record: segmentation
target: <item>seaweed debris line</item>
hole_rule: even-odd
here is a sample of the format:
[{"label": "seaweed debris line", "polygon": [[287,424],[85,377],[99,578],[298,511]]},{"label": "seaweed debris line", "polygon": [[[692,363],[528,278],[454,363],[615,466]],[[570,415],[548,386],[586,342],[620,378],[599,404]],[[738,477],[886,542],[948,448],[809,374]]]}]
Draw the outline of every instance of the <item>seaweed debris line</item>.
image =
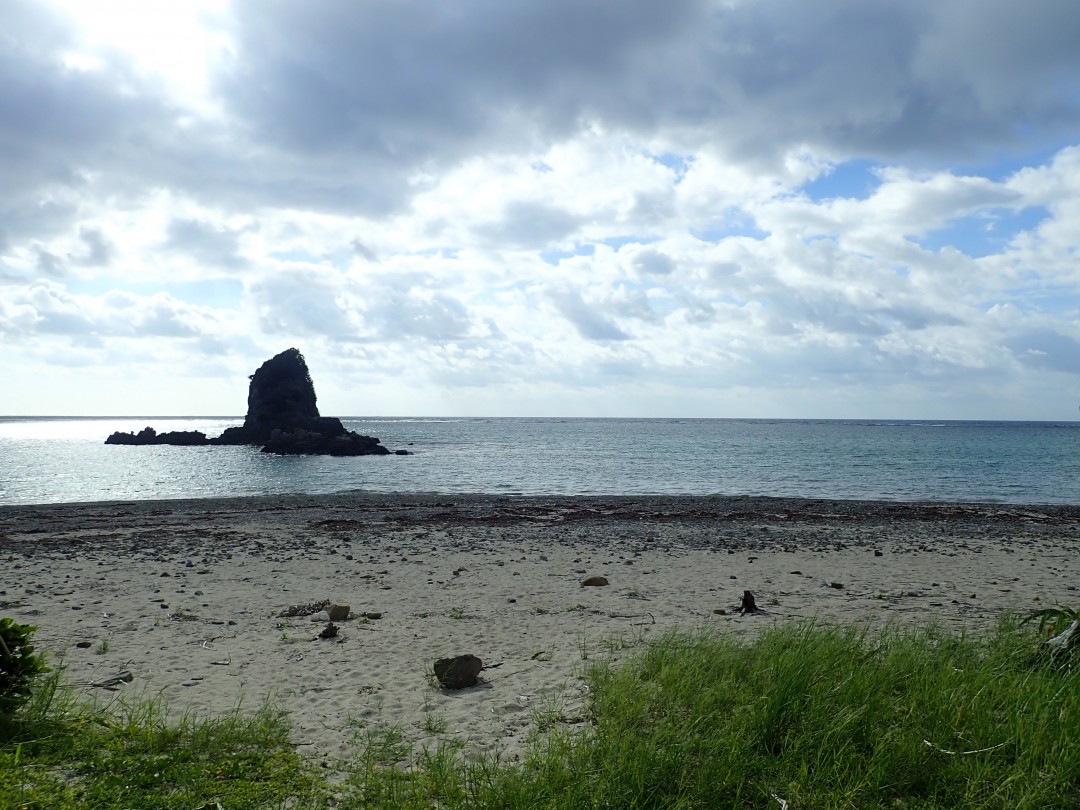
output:
[{"label": "seaweed debris line", "polygon": [[[391,453],[377,438],[346,430],[339,418],[320,416],[313,383],[304,356],[295,348],[290,348],[263,363],[250,378],[247,414],[243,425],[227,428],[219,437],[211,438],[199,431],[180,431],[159,433],[150,426],[136,433],[115,432],[105,440],[105,444],[122,445],[262,445],[262,452],[286,455],[323,455],[340,456],[387,455]],[[396,450],[396,455],[409,455],[408,451]]]}]

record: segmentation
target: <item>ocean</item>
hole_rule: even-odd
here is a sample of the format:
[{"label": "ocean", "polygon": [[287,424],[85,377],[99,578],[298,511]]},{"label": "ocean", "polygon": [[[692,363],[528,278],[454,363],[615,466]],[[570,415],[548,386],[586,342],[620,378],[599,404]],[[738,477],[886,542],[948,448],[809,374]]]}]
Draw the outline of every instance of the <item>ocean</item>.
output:
[{"label": "ocean", "polygon": [[216,497],[276,494],[321,494],[347,491],[575,495],[698,494],[755,495],[862,500],[1080,504],[1080,422],[989,422],[872,420],[452,418],[342,418],[348,429],[379,437],[388,449],[408,449],[413,455],[349,458],[272,456],[247,447],[127,447],[102,444],[114,430],[200,430],[214,436],[243,418],[74,418],[0,417],[0,505]]}]

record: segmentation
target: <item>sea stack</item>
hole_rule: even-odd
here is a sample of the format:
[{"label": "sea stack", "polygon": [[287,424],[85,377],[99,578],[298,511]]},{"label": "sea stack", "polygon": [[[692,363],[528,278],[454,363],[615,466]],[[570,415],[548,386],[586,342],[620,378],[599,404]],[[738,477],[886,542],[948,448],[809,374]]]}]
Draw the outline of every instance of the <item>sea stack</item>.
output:
[{"label": "sea stack", "polygon": [[341,456],[372,455],[387,455],[390,451],[381,445],[379,439],[347,431],[338,418],[320,416],[314,387],[304,356],[295,348],[290,348],[267,361],[250,377],[247,414],[243,426],[226,429],[220,437],[211,440],[211,444],[260,444],[263,452],[287,455],[311,454]]},{"label": "sea stack", "polygon": [[[226,429],[221,436],[210,439],[197,432],[156,434],[152,428],[147,428],[138,434],[115,433],[106,440],[106,444],[167,444],[262,445],[262,452],[293,455],[308,454],[342,456],[387,455],[391,452],[382,446],[379,439],[346,430],[338,418],[320,416],[313,383],[304,356],[295,348],[290,348],[263,363],[250,378],[247,413],[243,425]],[[406,451],[399,451],[395,454],[408,455]]]},{"label": "sea stack", "polygon": [[297,348],[290,348],[263,363],[250,378],[246,416],[243,426],[227,428],[221,436],[211,441],[216,444],[267,444],[275,430],[290,433],[300,430],[312,431],[327,435],[342,435],[345,431],[339,420],[332,418],[323,419],[319,414],[314,386],[304,357]]}]

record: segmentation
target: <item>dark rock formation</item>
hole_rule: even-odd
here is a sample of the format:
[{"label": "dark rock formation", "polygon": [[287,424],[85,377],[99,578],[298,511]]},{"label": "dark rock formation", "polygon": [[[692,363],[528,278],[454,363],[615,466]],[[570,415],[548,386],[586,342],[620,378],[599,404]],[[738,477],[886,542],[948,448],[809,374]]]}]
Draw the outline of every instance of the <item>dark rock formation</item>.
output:
[{"label": "dark rock formation", "polygon": [[481,659],[471,654],[467,654],[449,658],[439,659],[434,664],[434,673],[440,685],[447,689],[459,689],[471,687],[477,684],[479,674],[483,667]]},{"label": "dark rock formation", "polygon": [[116,431],[105,440],[105,444],[122,445],[163,445],[196,446],[209,444],[211,442],[206,435],[199,431],[175,431],[158,434],[152,427],[147,427],[137,433]]},{"label": "dark rock formation", "polygon": [[[313,454],[338,456],[389,455],[391,451],[382,446],[379,439],[347,431],[338,418],[319,416],[313,383],[303,355],[296,348],[291,348],[266,361],[250,378],[247,412],[243,426],[227,428],[221,436],[211,439],[198,432],[179,432],[159,434],[149,427],[137,434],[116,432],[106,440],[106,444],[165,444],[262,445],[262,452],[281,454]],[[408,451],[399,451],[396,455],[409,455]]]},{"label": "dark rock formation", "polygon": [[217,444],[266,444],[274,431],[279,430],[287,433],[302,429],[331,437],[346,432],[338,419],[321,419],[317,406],[315,390],[303,355],[296,348],[291,348],[266,361],[250,378],[247,413],[243,426],[228,428],[213,442]]},{"label": "dark rock formation", "polygon": [[390,451],[382,446],[379,439],[345,431],[338,420],[334,419],[341,431],[329,431],[325,433],[301,428],[290,432],[274,430],[261,452],[285,455],[319,454],[336,456],[389,455]]}]

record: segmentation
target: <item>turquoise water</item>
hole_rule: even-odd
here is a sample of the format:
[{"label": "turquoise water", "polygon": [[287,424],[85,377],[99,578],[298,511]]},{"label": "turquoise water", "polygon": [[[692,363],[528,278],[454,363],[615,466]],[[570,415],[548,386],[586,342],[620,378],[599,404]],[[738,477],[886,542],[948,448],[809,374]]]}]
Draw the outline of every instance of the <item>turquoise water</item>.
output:
[{"label": "turquoise water", "polygon": [[0,418],[0,505],[349,491],[476,493],[540,495],[611,494],[735,494],[862,499],[1080,504],[1080,422],[984,422],[735,420],[344,418],[347,428],[381,438],[389,449],[407,448],[415,455],[348,458],[270,456],[247,447],[105,447],[104,438],[115,430],[137,430],[151,424],[160,431],[199,429],[213,436],[242,418],[144,419]]}]

